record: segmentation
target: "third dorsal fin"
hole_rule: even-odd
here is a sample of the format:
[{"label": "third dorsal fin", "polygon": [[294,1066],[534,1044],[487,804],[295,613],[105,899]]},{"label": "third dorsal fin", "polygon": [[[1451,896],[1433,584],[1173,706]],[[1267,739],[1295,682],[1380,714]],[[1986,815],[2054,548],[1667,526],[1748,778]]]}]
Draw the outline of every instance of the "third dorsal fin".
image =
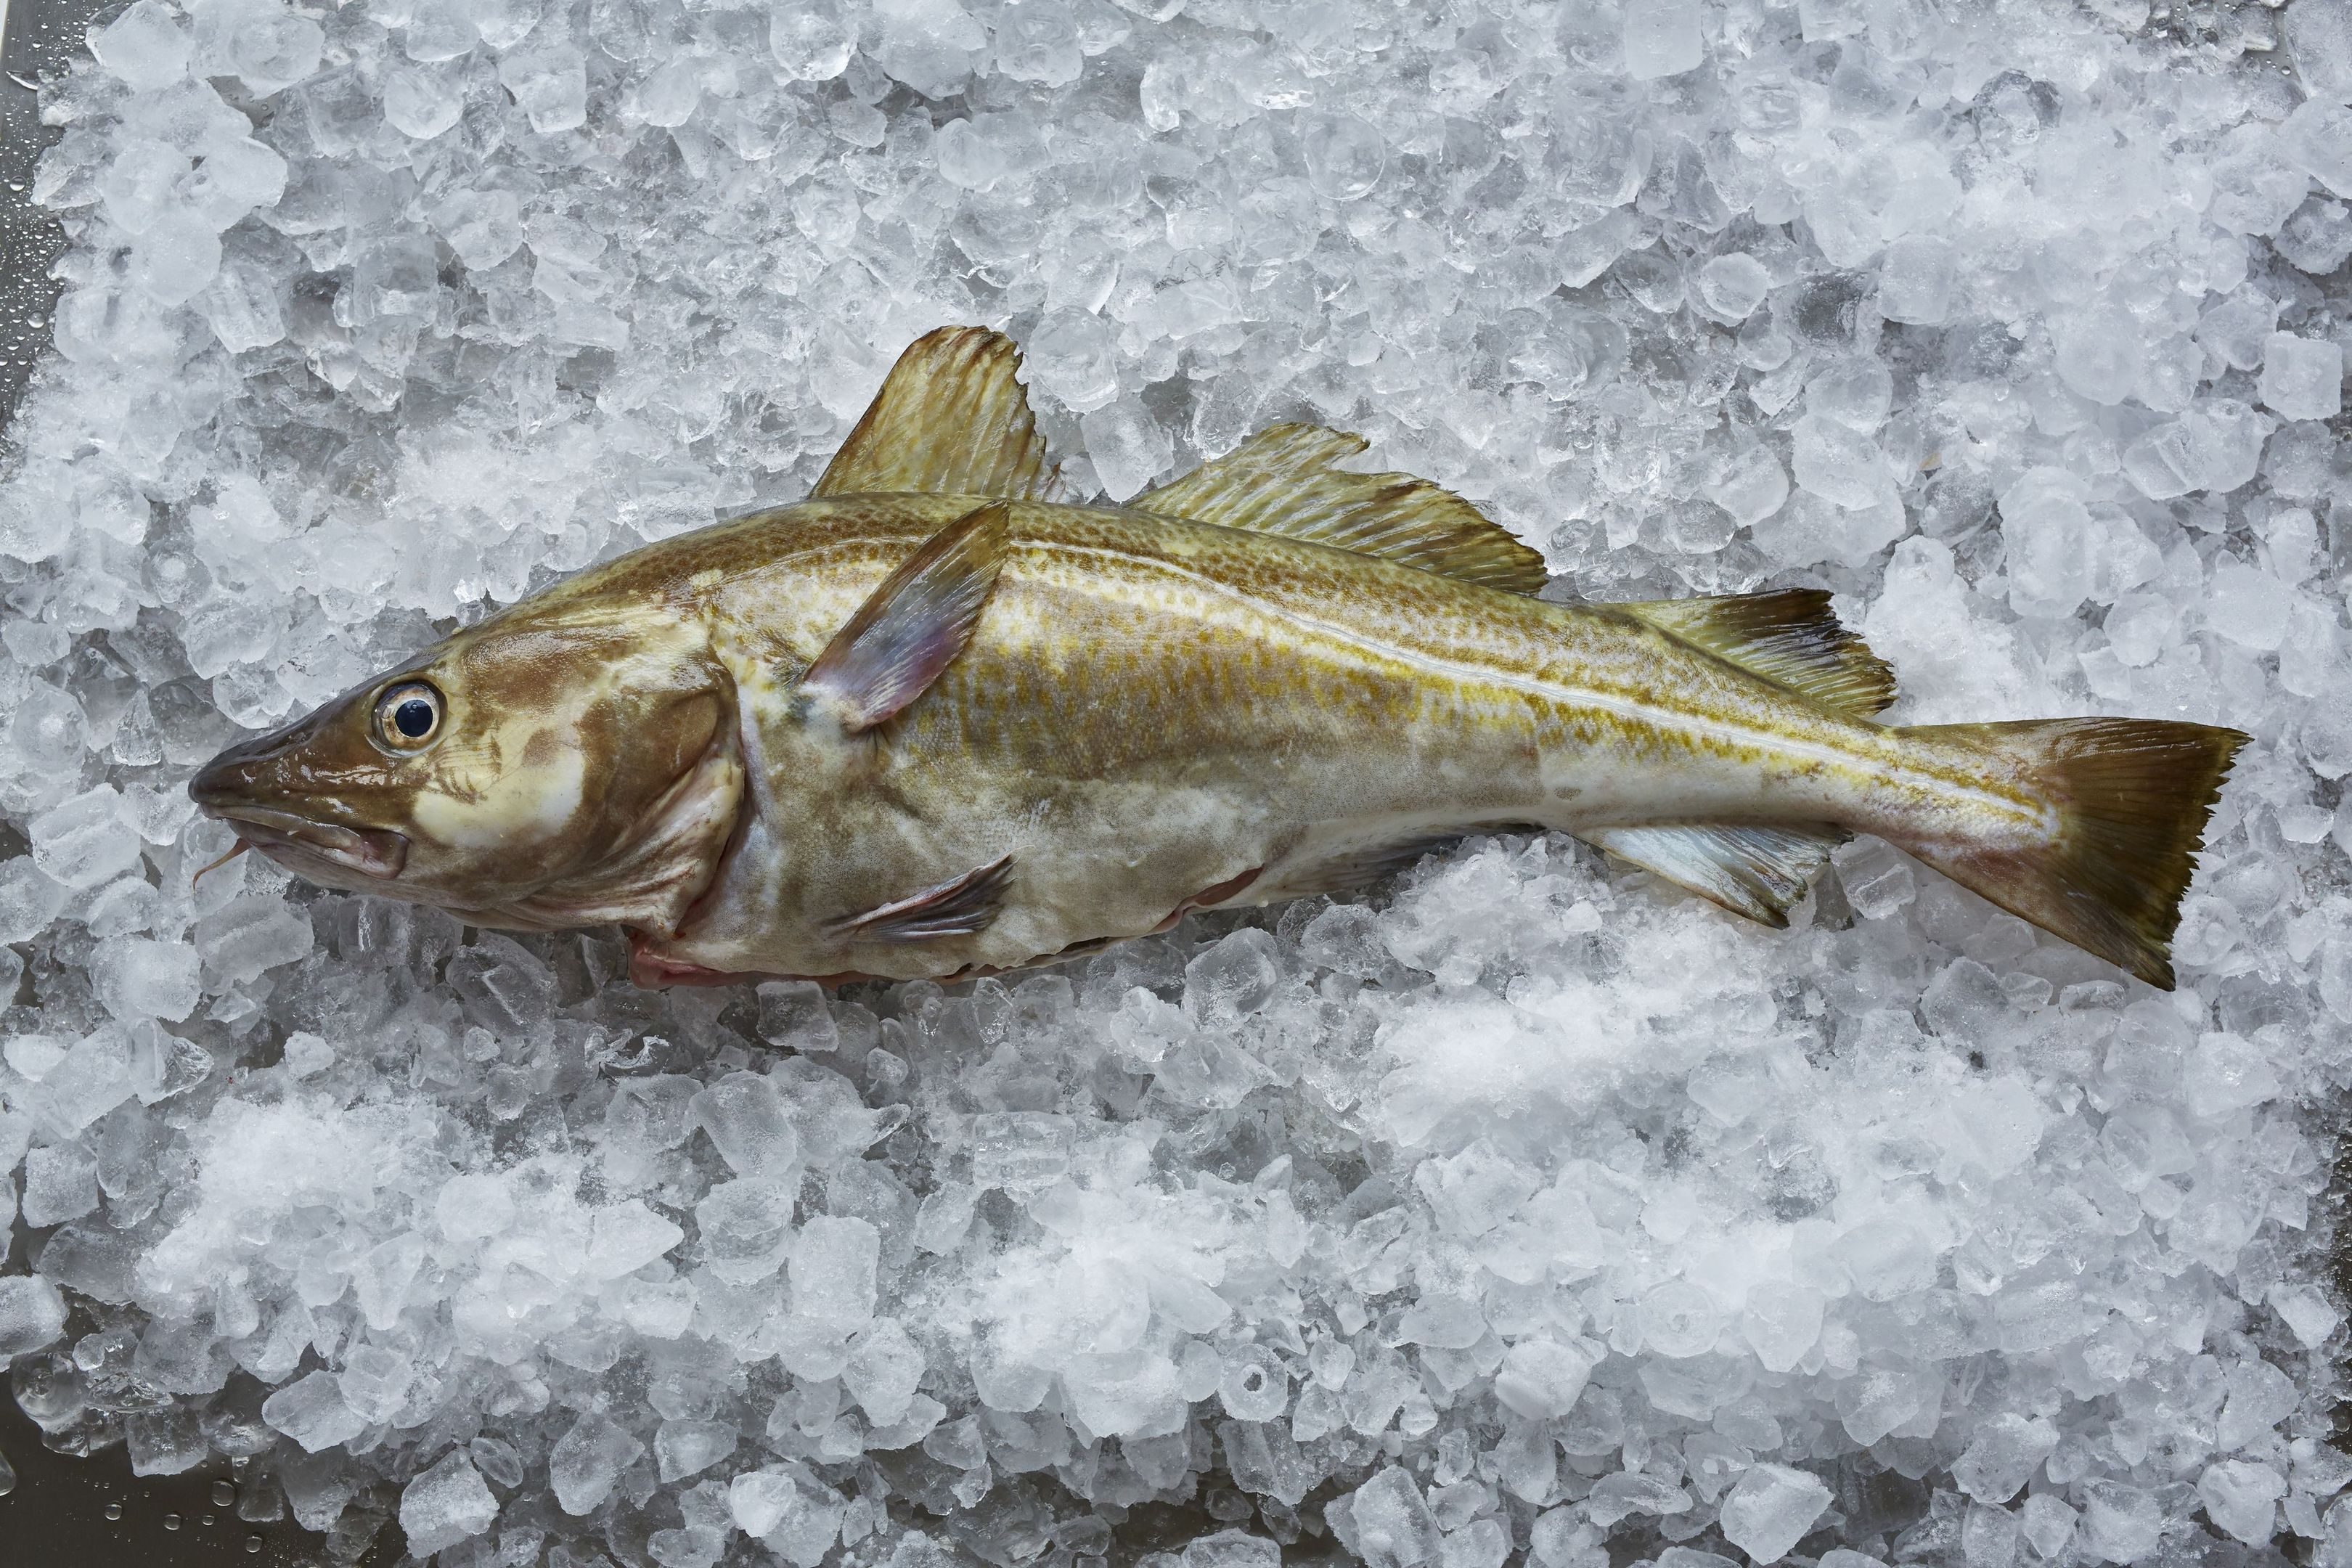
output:
[{"label": "third dorsal fin", "polygon": [[1835,618],[1828,592],[1801,588],[1758,594],[1608,605],[1822,704],[1863,717],[1874,716],[1894,700],[1896,691],[1894,671]]},{"label": "third dorsal fin", "polygon": [[1363,450],[1368,443],[1359,436],[1306,425],[1283,423],[1261,431],[1234,450],[1129,503],[1138,510],[1236,529],[1267,532],[1340,548],[1508,592],[1533,595],[1548,582],[1542,557],[1457,496],[1424,480],[1397,473],[1360,474],[1331,466]]},{"label": "third dorsal fin", "polygon": [[1015,378],[1021,358],[1013,342],[1000,332],[975,327],[947,327],[925,334],[907,349],[812,492],[816,497],[865,493],[933,493],[1022,500],[1041,500],[1052,478],[1024,390]]}]

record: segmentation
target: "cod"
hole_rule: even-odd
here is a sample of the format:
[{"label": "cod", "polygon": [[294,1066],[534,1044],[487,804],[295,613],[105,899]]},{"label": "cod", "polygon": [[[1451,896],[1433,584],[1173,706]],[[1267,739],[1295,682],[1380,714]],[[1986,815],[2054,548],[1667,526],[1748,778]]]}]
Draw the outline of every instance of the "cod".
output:
[{"label": "cod", "polygon": [[192,797],[249,847],[315,883],[436,905],[476,925],[516,930],[625,927],[637,984],[721,983],[751,977],[950,979],[1034,965],[1169,928],[1186,913],[1363,889],[1443,842],[1503,826],[1564,832],[1747,918],[1776,925],[1848,835],[1875,834],[2008,910],[2160,988],[2174,983],[2168,950],[2210,811],[2243,734],[2200,724],[2105,717],[1897,728],[1874,718],[1895,696],[1892,675],[1810,589],[1650,603],[1547,603],[1543,560],[1458,497],[1414,478],[1340,468],[1366,444],[1332,430],[1284,424],[1122,507],[1060,504],[1006,337],[948,327],[908,348],[807,500],[665,541],[589,570],[489,616],[282,729],[230,748],[194,777]]}]

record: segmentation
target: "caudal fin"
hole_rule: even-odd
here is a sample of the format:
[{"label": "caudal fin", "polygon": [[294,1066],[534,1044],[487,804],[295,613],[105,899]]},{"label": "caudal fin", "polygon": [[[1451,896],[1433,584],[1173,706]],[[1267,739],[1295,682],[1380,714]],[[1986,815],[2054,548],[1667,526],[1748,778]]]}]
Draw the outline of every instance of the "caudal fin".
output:
[{"label": "caudal fin", "polygon": [[2062,815],[2056,840],[2031,847],[1991,847],[1944,838],[1906,843],[1904,847],[1996,904],[2165,990],[2175,984],[2168,950],[2207,822],[2234,754],[2249,737],[2234,730],[2178,722],[2121,719],[2079,719],[1915,728],[1906,732],[1926,740],[1961,743],[1990,753],[2011,776],[2034,784]]}]

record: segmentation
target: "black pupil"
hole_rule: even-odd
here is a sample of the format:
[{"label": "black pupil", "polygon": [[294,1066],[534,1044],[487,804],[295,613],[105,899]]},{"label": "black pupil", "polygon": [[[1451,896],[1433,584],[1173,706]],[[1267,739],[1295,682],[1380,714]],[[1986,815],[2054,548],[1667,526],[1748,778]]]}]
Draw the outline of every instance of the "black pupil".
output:
[{"label": "black pupil", "polygon": [[430,733],[435,724],[435,711],[431,703],[421,697],[413,697],[399,703],[393,714],[394,725],[402,736],[410,739],[421,739]]}]

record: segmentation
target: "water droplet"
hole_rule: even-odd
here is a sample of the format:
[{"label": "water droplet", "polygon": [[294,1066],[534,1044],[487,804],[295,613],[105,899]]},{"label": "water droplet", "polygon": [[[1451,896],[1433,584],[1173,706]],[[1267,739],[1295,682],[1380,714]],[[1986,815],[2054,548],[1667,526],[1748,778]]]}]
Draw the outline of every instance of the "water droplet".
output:
[{"label": "water droplet", "polygon": [[236,1489],[229,1481],[218,1480],[213,1484],[211,1495],[214,1506],[225,1508],[233,1505],[236,1499]]},{"label": "water droplet", "polygon": [[163,1522],[164,1528],[168,1531],[176,1531],[180,1529],[183,1522],[181,1517],[176,1513],[168,1513],[163,1516]]},{"label": "water droplet", "polygon": [[200,1523],[205,1526],[209,1527],[215,1523],[215,1516],[209,1512],[201,1517]]},{"label": "water droplet", "polygon": [[244,1550],[249,1554],[258,1554],[263,1549],[263,1539],[257,1535],[251,1535],[246,1539]]},{"label": "water droplet", "polygon": [[104,1517],[110,1521],[120,1521],[123,1513],[123,1506],[119,1502],[109,1502],[104,1509]]}]

